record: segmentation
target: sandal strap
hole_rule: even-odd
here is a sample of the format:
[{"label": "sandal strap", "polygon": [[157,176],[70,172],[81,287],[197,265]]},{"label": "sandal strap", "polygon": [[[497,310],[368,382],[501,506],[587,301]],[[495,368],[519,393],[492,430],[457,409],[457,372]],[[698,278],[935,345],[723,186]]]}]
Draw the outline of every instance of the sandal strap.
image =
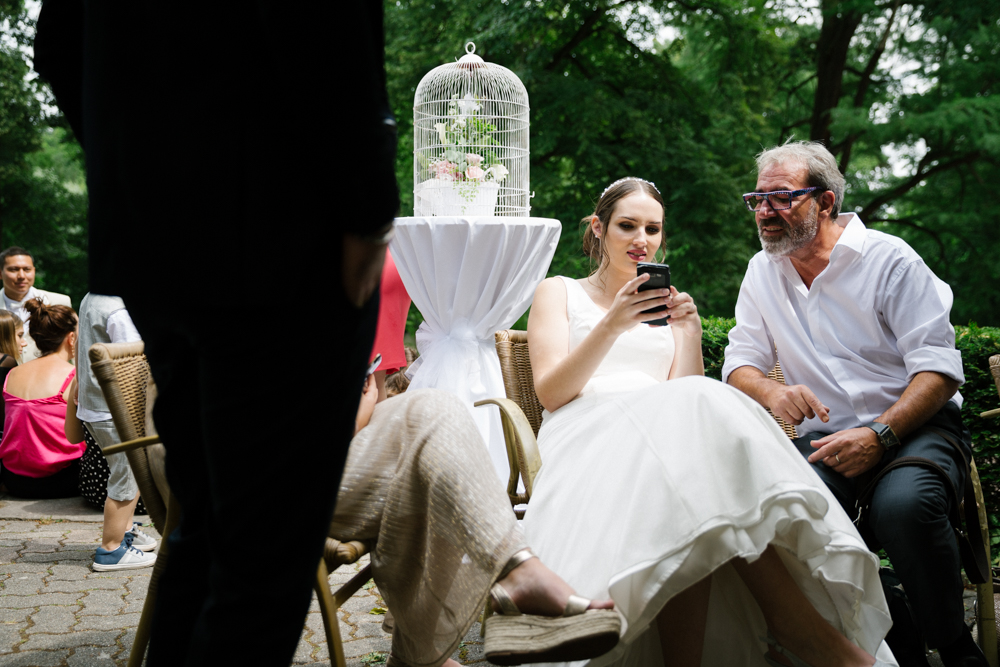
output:
[{"label": "sandal strap", "polygon": [[500,609],[499,614],[506,616],[519,616],[523,614],[518,608],[508,593],[499,583],[495,583],[491,588],[490,593],[491,598],[496,602]]},{"label": "sandal strap", "polygon": [[525,548],[512,555],[502,569],[496,580],[497,581],[501,580],[507,576],[513,570],[531,558],[536,558],[538,557],[532,553],[530,549]]},{"label": "sandal strap", "polygon": [[562,615],[564,617],[574,616],[582,614],[586,612],[591,603],[591,600],[575,595],[570,595],[566,606]]}]

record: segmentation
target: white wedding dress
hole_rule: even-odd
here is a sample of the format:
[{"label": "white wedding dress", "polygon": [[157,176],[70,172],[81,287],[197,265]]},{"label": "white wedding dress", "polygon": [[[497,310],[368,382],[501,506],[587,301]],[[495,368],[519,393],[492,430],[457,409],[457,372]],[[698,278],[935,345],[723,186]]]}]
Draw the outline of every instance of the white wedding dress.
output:
[{"label": "white wedding dress", "polygon": [[[800,587],[821,614],[861,648],[888,663],[896,664],[883,638],[891,625],[878,574],[879,564],[833,496],[765,410],[739,390],[701,376],[666,381],[675,348],[671,329],[641,325],[620,336],[578,397],[553,413],[545,413],[538,439],[543,463],[523,523],[529,545],[544,562],[587,598],[612,598],[625,619],[622,641],[611,653],[589,662],[590,667],[609,664],[654,667],[663,664],[654,618],[671,597],[710,574],[713,581],[702,665],[764,665],[766,625],[753,597],[728,562],[737,556],[753,561],[772,543]],[[579,344],[605,314],[575,280],[565,278],[571,349]]]}]

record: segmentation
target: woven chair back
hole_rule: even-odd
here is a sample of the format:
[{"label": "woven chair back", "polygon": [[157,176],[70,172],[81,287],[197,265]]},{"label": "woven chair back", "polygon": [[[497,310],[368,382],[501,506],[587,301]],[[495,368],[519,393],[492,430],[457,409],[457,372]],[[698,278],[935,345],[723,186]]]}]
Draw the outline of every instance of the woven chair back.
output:
[{"label": "woven chair back", "polygon": [[[104,395],[120,438],[122,442],[145,436],[146,403],[150,372],[144,353],[144,345],[141,341],[132,343],[94,344],[88,352],[92,368]],[[154,462],[156,457],[163,458],[164,452],[161,443],[126,453],[132,470],[148,513],[155,526],[162,529],[166,524],[167,505],[169,490],[165,479],[156,479],[153,474],[163,469]]]},{"label": "woven chair back", "polygon": [[509,329],[495,332],[496,349],[498,354],[507,398],[515,402],[524,413],[536,437],[542,421],[542,409],[535,392],[528,348],[527,331]]},{"label": "woven chair back", "polygon": [[[768,408],[768,413],[772,416],[788,437],[793,440],[798,437],[795,426],[786,422],[780,418],[776,417]],[[785,379],[780,366],[780,361],[778,361],[773,369],[766,376],[785,385]]]}]

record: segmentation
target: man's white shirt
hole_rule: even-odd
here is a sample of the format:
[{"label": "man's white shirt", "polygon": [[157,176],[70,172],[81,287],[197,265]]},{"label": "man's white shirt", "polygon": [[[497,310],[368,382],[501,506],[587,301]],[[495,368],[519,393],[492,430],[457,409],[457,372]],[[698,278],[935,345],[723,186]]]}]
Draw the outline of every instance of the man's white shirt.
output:
[{"label": "man's white shirt", "polygon": [[30,316],[24,304],[29,300],[37,297],[38,293],[32,285],[28,290],[25,297],[19,301],[15,301],[6,294],[5,290],[1,290],[6,308],[10,312],[18,317],[24,324],[24,329],[26,336],[28,333]]},{"label": "man's white shirt", "polygon": [[[762,251],[751,259],[740,292],[735,313],[737,324],[730,332],[722,374],[723,382],[737,367],[752,366],[767,374],[779,358],[787,384],[807,385],[830,410],[830,422],[825,424],[817,418],[807,419],[797,428],[801,436],[812,431],[834,432],[871,422],[898,400],[915,374],[932,370],[965,383],[960,352],[955,349],[954,330],[949,320],[953,298],[951,288],[933,274],[916,252],[901,239],[865,227],[854,213],[840,215],[836,222],[845,228],[831,254],[829,264],[808,289],[787,257],[771,257]],[[958,392],[951,399],[960,407],[963,400]]]}]

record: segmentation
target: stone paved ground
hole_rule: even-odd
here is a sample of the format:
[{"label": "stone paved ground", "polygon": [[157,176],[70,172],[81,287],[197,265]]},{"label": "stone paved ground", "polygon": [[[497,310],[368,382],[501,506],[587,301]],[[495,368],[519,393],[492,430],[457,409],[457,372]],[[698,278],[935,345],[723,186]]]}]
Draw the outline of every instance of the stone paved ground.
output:
[{"label": "stone paved ground", "polygon": [[[52,501],[22,501],[0,493],[0,667],[92,666],[97,667],[125,666],[148,588],[150,569],[98,573],[90,570],[93,554],[100,540],[102,515],[78,498]],[[377,613],[385,607],[374,584],[370,583],[351,598],[340,610],[340,625],[348,666],[363,667],[383,664],[390,647],[390,636],[381,629],[383,616]],[[320,611],[314,596],[293,661],[294,665],[330,665]],[[479,624],[475,623],[452,658],[466,665],[489,665],[483,658]],[[331,575],[331,585],[341,585],[367,562],[367,557],[358,564],[342,567]],[[966,619],[971,621],[975,591],[966,591]],[[933,667],[942,665],[934,653],[929,658]]]},{"label": "stone paved ground", "polygon": [[[151,568],[118,572],[92,572],[90,565],[101,534],[102,513],[89,509],[81,499],[50,501],[22,501],[0,494],[0,665],[7,667],[91,666],[98,667],[125,666],[148,588]],[[384,608],[376,588],[371,583],[352,597],[340,611],[340,627],[348,664],[353,667],[384,664],[390,645],[390,636],[381,629],[383,615],[369,613]],[[330,665],[320,610],[314,597],[293,662],[297,665]],[[464,665],[485,665],[477,622],[453,657]],[[347,581],[362,564],[342,567],[330,576],[333,586]]]}]

